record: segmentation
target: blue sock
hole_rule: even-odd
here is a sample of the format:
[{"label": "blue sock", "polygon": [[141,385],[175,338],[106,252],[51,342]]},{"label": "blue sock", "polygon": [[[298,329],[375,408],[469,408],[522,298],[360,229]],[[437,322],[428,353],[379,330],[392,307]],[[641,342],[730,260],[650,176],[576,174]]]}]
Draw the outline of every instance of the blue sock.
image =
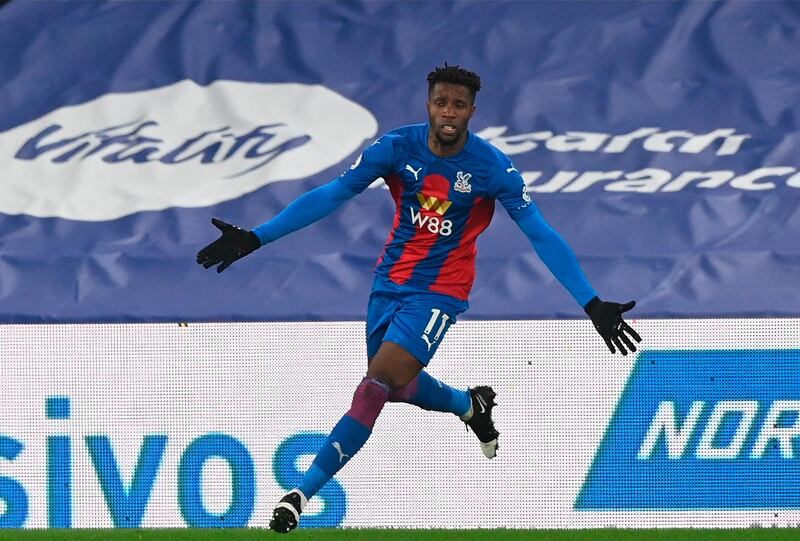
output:
[{"label": "blue sock", "polygon": [[350,410],[337,423],[322,446],[297,488],[309,499],[321,489],[360,449],[370,436],[376,419],[389,397],[390,388],[381,382],[371,378],[364,378],[356,390]]},{"label": "blue sock", "polygon": [[426,371],[421,371],[417,377],[410,383],[401,389],[394,391],[390,396],[390,400],[394,402],[403,402],[415,405],[427,410],[453,413],[459,416],[465,415],[471,407],[471,399],[469,393],[449,386],[431,376]]},{"label": "blue sock", "polygon": [[298,487],[308,499],[318,492],[350,459],[364,444],[371,434],[371,430],[348,415],[344,415],[336,425],[322,446]]}]

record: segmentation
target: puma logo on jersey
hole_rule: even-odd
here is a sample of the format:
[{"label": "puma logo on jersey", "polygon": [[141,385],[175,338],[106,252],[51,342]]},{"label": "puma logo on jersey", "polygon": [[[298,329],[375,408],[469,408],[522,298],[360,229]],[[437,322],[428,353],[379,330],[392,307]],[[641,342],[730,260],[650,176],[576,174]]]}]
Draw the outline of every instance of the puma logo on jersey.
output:
[{"label": "puma logo on jersey", "polygon": [[416,170],[409,164],[406,164],[405,169],[406,170],[410,172],[414,175],[415,181],[418,181],[418,174],[422,171],[422,167]]}]

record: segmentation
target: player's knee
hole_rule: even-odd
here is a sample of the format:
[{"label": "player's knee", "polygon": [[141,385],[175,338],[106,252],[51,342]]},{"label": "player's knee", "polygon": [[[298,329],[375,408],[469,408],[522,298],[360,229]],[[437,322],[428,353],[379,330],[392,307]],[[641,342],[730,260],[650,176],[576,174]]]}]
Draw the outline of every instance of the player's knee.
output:
[{"label": "player's knee", "polygon": [[391,390],[395,390],[398,389],[394,380],[390,374],[380,372],[372,373],[368,372],[366,377],[377,382],[379,384],[386,387]]},{"label": "player's knee", "polygon": [[385,341],[367,369],[366,376],[382,382],[393,390],[401,389],[414,379],[422,368],[422,364],[414,357],[399,345]]}]

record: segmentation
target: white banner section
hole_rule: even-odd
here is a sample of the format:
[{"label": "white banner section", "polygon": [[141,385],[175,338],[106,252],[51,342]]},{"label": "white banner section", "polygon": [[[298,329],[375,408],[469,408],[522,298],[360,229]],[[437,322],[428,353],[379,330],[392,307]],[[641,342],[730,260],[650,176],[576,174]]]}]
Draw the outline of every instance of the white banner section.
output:
[{"label": "white banner section", "polygon": [[[501,527],[526,528],[795,525],[800,523],[800,470],[797,466],[800,427],[800,320],[782,319],[652,320],[630,322],[645,338],[637,355],[611,355],[588,321],[464,321],[451,328],[428,372],[454,387],[491,385],[498,393],[495,421],[501,434],[497,458],[485,459],[473,434],[452,414],[427,412],[406,404],[387,404],[364,448],[308,506],[301,526],[392,527]],[[266,527],[274,503],[296,482],[335,423],[347,409],[366,367],[363,322],[315,323],[24,325],[0,326],[1,391],[0,396],[0,527]]]}]

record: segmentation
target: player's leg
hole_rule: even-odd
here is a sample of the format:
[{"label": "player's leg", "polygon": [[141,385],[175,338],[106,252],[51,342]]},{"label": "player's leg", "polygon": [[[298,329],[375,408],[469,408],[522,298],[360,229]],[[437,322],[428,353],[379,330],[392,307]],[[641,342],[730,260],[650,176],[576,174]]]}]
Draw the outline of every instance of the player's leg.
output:
[{"label": "player's leg", "polygon": [[495,403],[494,399],[496,394],[492,388],[487,386],[480,386],[464,391],[450,387],[439,380],[432,377],[423,370],[410,384],[403,388],[392,392],[390,396],[390,402],[400,402],[412,404],[427,410],[453,413],[459,416],[476,435],[480,442],[482,451],[487,458],[495,458],[498,446],[498,440],[499,432],[495,429],[491,414]]},{"label": "player's leg", "polygon": [[275,508],[269,527],[275,531],[285,533],[295,528],[307,500],[315,494],[360,450],[371,434],[375,422],[393,389],[403,387],[416,377],[423,366],[418,360],[399,345],[389,342],[384,342],[370,364],[366,375],[359,384],[355,392],[350,409],[335,426],[322,446],[297,488],[288,493]]},{"label": "player's leg", "polygon": [[[428,410],[454,413],[461,418],[479,439],[482,451],[488,459],[496,456],[499,434],[495,427],[491,416],[495,395],[491,388],[483,386],[467,390],[456,389],[434,378],[424,370],[404,388],[394,390],[390,396],[390,401],[409,403]],[[426,366],[434,355],[451,325],[456,322],[457,316],[467,308],[465,302],[434,294],[428,295],[420,294],[413,296],[396,309],[390,326],[383,331],[382,339],[400,344]],[[370,337],[368,333],[368,352]]]},{"label": "player's leg", "polygon": [[[445,310],[441,305],[435,307],[433,302],[421,304],[422,298],[411,302],[398,300],[394,295],[379,292],[375,292],[371,295],[367,313],[367,343],[368,363],[370,363],[384,340],[404,342],[407,348],[412,348],[415,344],[417,352],[410,349],[425,365],[436,350],[447,329],[455,320],[456,315],[463,310],[463,303],[454,303]],[[409,403],[427,410],[453,413],[459,416],[468,415],[470,407],[470,398],[467,391],[451,387],[422,371],[418,376],[403,388],[393,391],[389,401]],[[396,315],[399,320],[409,320],[404,326],[400,321],[394,323]],[[386,334],[391,325],[395,325],[387,339]],[[429,330],[423,340],[425,329]]]},{"label": "player's leg", "polygon": [[435,378],[423,370],[416,378],[406,386],[391,393],[390,402],[399,402],[411,404],[426,410],[452,413],[460,417],[467,418],[470,413],[471,403],[469,391],[454,388]]}]

